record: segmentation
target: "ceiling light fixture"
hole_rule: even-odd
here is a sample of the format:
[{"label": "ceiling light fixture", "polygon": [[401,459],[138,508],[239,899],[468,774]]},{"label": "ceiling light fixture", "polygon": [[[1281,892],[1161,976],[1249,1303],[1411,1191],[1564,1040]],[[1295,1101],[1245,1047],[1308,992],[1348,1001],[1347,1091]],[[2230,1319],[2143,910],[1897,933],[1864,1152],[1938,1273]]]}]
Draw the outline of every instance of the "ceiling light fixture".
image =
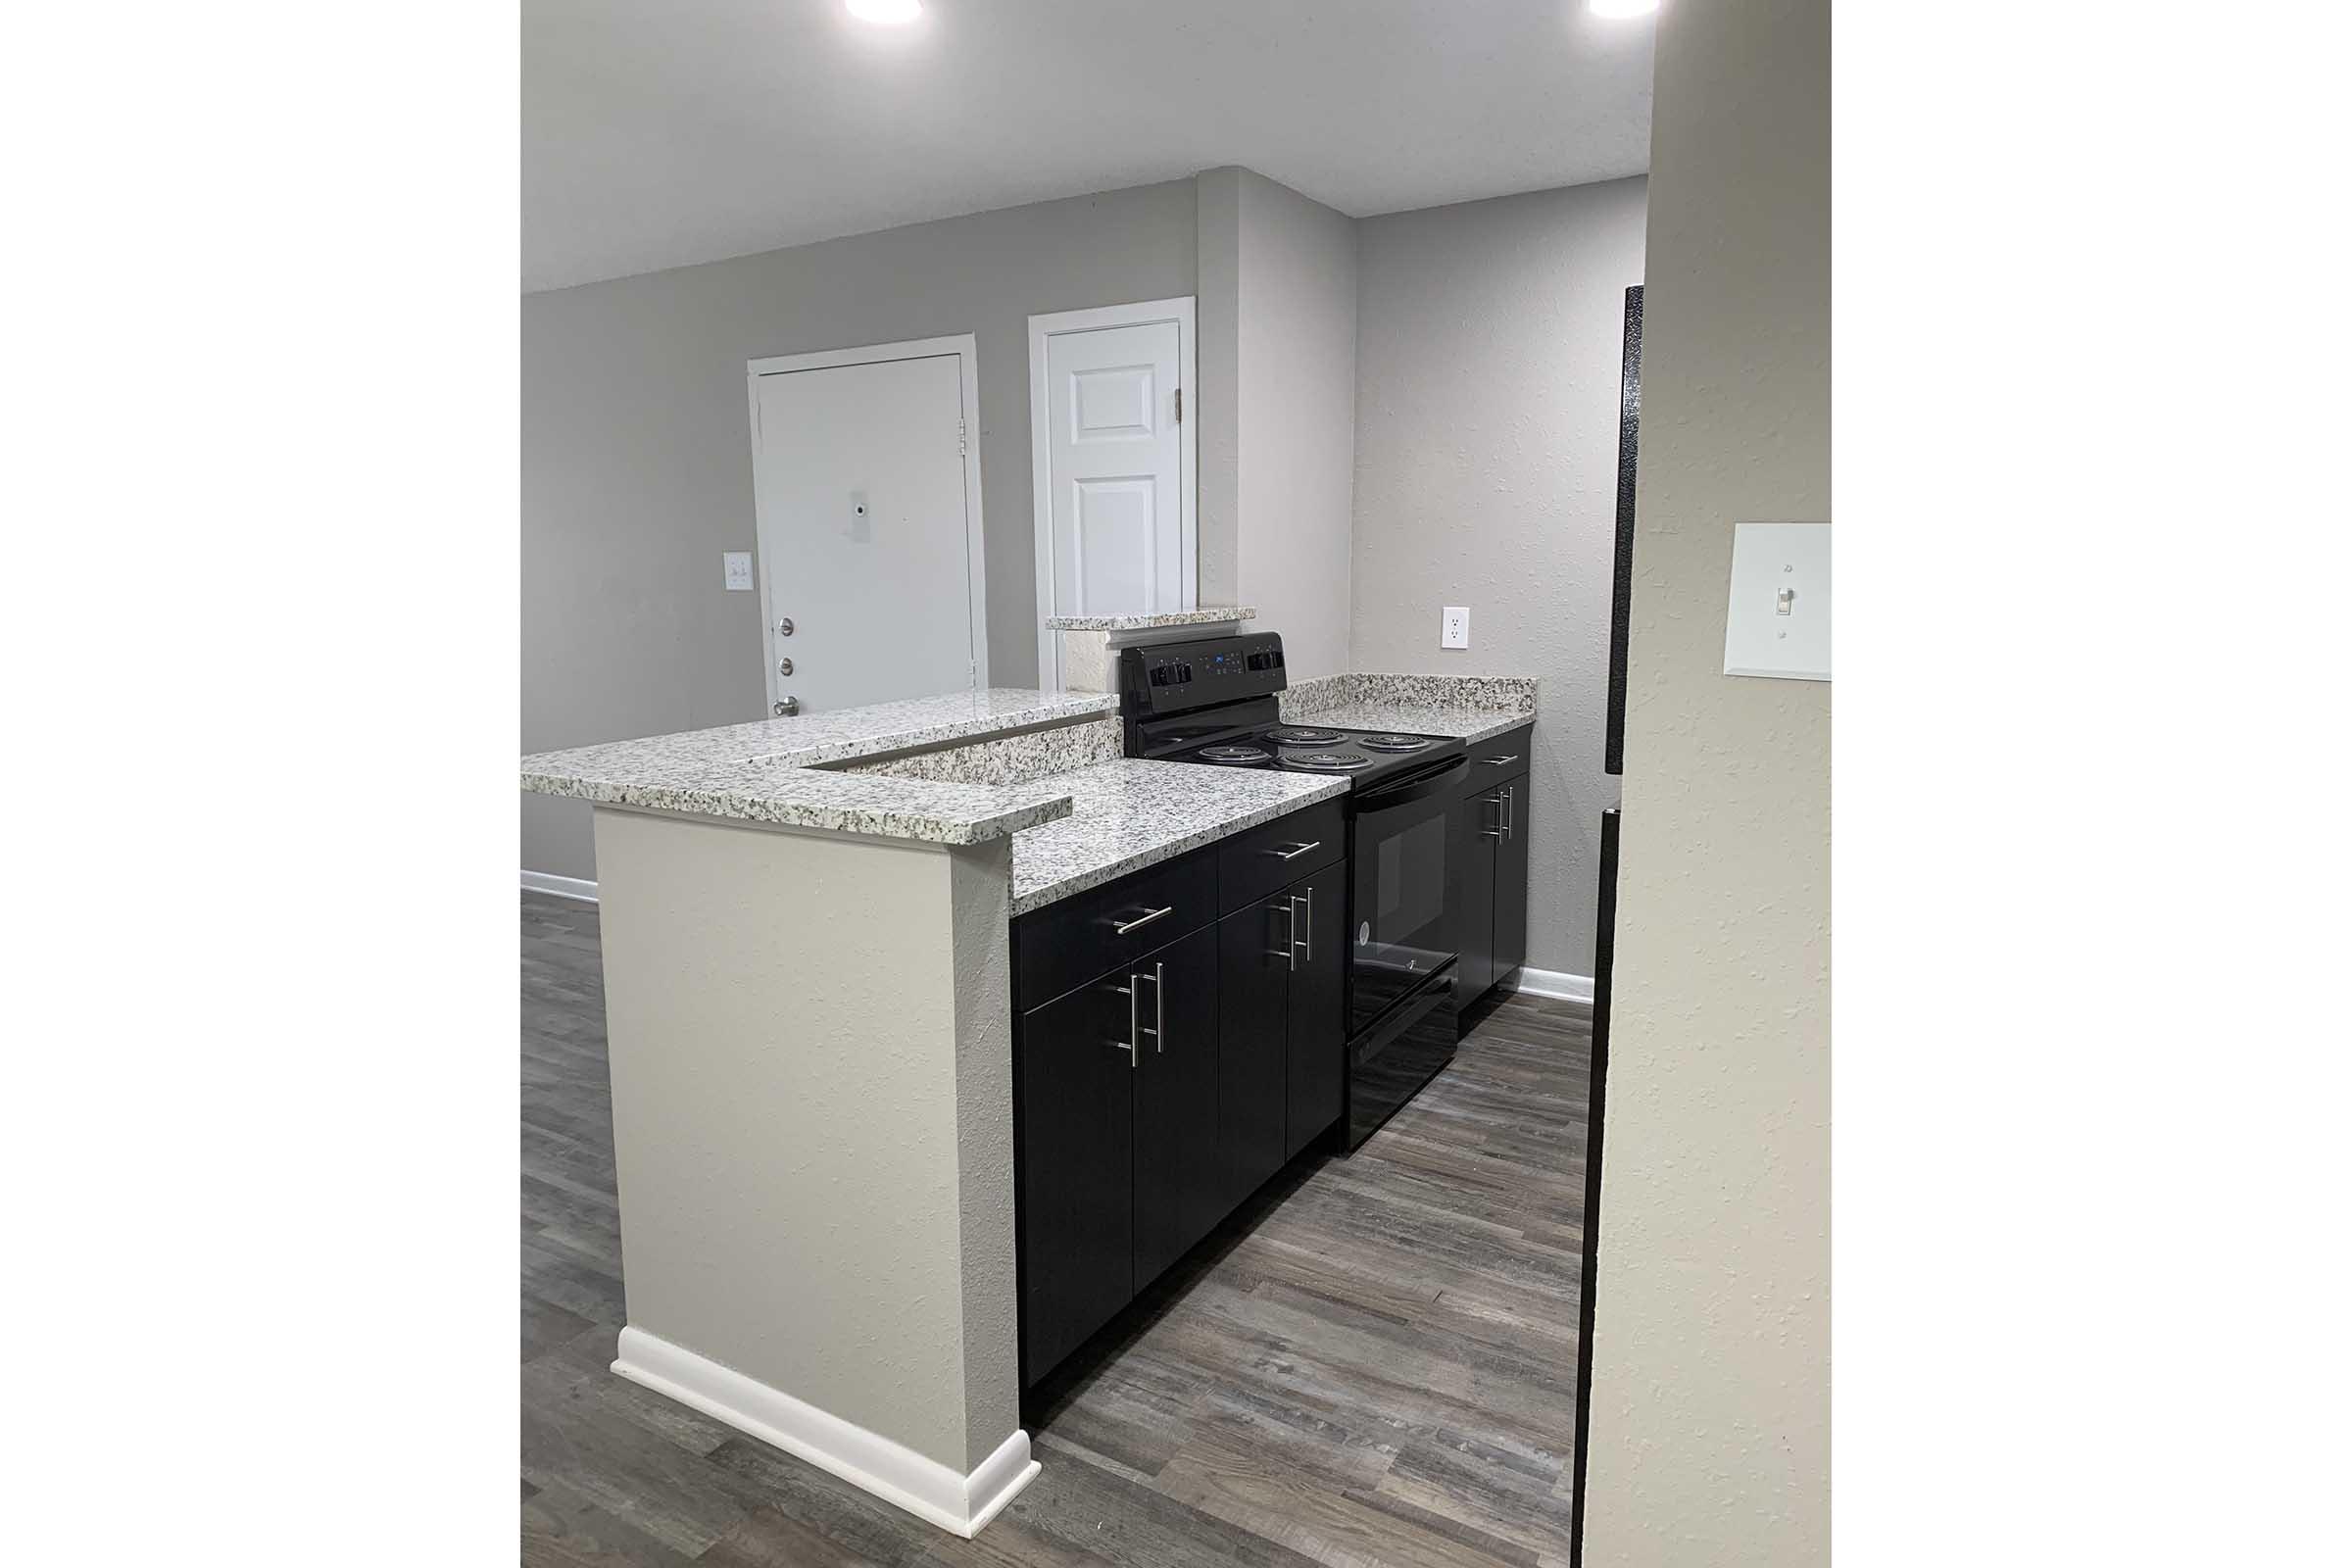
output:
[{"label": "ceiling light fixture", "polygon": [[864,22],[880,24],[902,24],[915,21],[922,14],[920,0],[846,0],[847,9],[852,17]]},{"label": "ceiling light fixture", "polygon": [[1659,0],[1588,0],[1588,9],[1593,16],[1609,19],[1625,19],[1649,15],[1657,11]]}]

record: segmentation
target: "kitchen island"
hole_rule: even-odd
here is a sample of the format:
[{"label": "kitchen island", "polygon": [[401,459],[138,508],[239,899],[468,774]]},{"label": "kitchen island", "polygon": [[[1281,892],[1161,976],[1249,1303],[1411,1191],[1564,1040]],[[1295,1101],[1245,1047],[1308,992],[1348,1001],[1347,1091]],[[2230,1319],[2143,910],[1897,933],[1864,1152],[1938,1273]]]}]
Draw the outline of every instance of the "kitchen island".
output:
[{"label": "kitchen island", "polygon": [[[523,787],[594,805],[627,1319],[614,1369],[962,1536],[976,1533],[1037,1471],[1021,1422],[1020,1316],[1015,1245],[1014,923],[1084,904],[1238,835],[1280,832],[1284,820],[1347,793],[1347,779],[1126,760],[1110,696],[997,689],[542,754],[522,760]],[[1438,703],[1460,723],[1493,722],[1474,705]]]}]

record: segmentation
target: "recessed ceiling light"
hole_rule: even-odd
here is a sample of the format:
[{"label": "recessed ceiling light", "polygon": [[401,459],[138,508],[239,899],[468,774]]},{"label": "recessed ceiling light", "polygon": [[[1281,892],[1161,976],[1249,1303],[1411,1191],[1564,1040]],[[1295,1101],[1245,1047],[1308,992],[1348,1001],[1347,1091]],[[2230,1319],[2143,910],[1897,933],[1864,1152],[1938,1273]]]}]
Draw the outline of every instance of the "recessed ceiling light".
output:
[{"label": "recessed ceiling light", "polygon": [[848,12],[856,19],[869,23],[884,24],[900,24],[915,21],[921,14],[920,0],[846,0]]},{"label": "recessed ceiling light", "polygon": [[1658,9],[1659,0],[1588,0],[1588,9],[1595,17],[1621,19],[1649,15]]}]

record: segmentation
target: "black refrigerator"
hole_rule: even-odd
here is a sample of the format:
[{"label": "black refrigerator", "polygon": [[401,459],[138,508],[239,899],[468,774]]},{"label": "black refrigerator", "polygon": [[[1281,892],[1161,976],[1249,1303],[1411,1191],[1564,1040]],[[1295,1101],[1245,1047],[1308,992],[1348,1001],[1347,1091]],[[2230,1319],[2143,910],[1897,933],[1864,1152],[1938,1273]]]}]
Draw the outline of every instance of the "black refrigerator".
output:
[{"label": "black refrigerator", "polygon": [[[1620,808],[1608,808],[1602,812],[1597,888],[1586,1184],[1580,1298],[1575,1455],[1573,1460],[1571,1568],[1582,1568],[1592,1368],[1592,1352],[1600,1213],[1602,1137],[1604,1121],[1618,874]],[[1608,688],[1604,752],[1604,772],[1622,777],[1627,678],[1627,646],[1632,590],[1643,288],[1638,284],[1625,290]]]}]

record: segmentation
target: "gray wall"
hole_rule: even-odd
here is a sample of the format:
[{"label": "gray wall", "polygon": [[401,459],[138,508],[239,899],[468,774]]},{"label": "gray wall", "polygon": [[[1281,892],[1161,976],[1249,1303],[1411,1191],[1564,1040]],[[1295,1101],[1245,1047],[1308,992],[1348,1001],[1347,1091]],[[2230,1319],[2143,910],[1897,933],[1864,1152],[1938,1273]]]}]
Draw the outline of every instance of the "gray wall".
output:
[{"label": "gray wall", "polygon": [[1587,1563],[1815,1564],[1829,1559],[1830,1483],[1830,685],[1721,674],[1732,526],[1739,520],[1831,518],[1830,7],[1827,0],[1667,0],[1657,45],[1623,855],[1598,1253]]},{"label": "gray wall", "polygon": [[[1529,965],[1591,976],[1600,811],[1617,801],[1617,781],[1602,772],[1624,288],[1642,281],[1646,181],[1637,178],[1373,218],[1358,222],[1358,342],[1354,502],[1353,662],[1357,669],[1536,675],[1542,682],[1533,774]],[[1440,610],[1450,603],[1471,608],[1471,649],[1443,652],[1438,645]]]},{"label": "gray wall", "polygon": [[1291,679],[1302,680],[1350,669],[1351,540],[1358,318],[1357,240],[1354,220],[1260,174],[1239,170],[1238,365],[1235,402],[1239,427],[1235,473],[1240,517],[1235,602],[1257,607],[1262,621],[1283,634]]},{"label": "gray wall", "polygon": [[[991,679],[997,685],[1035,684],[1036,633],[1026,339],[1028,315],[1196,293],[1195,181],[1186,180],[984,214],[522,298],[522,750],[529,752],[757,718],[764,701],[758,596],[720,587],[720,552],[755,548],[745,361],[758,357],[969,332],[977,339]],[[522,864],[559,875],[595,876],[587,808],[577,802],[522,797]]]}]

